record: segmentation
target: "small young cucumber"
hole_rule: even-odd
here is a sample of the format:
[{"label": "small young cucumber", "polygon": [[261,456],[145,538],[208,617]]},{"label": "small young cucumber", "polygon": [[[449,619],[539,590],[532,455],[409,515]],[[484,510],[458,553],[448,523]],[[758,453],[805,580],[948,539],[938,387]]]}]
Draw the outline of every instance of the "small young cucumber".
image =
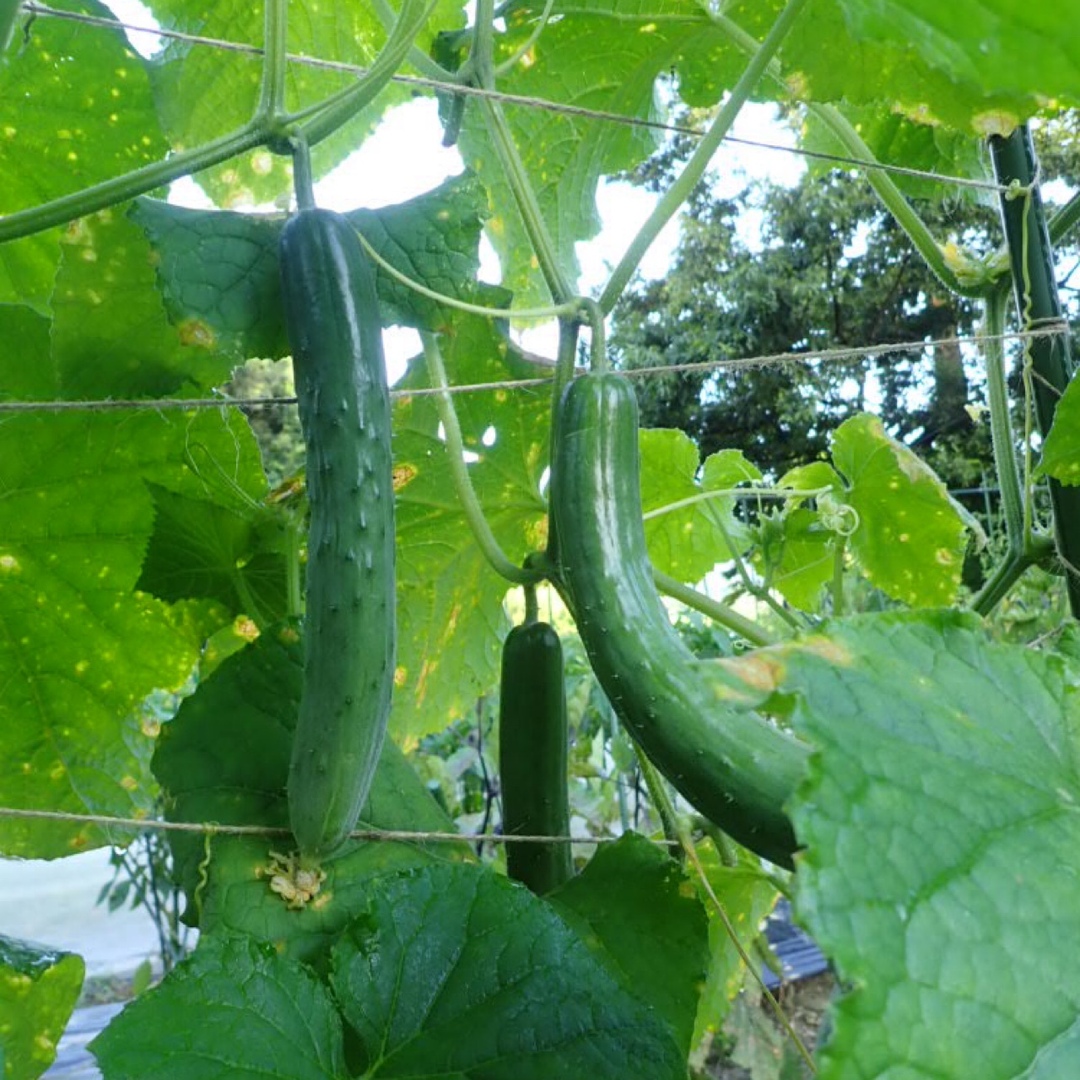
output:
[{"label": "small young cucumber", "polygon": [[[502,653],[499,723],[500,785],[504,835],[567,836],[569,828],[568,778],[568,729],[561,641],[553,627],[541,621],[514,627],[505,640]],[[570,845],[566,843],[511,843],[506,844],[507,874],[541,896],[563,885],[573,874]]]},{"label": "small young cucumber", "polygon": [[745,846],[776,863],[790,867],[797,843],[783,806],[803,776],[808,748],[755,714],[727,707],[671,624],[654,585],[646,547],[639,487],[638,412],[634,391],[627,379],[615,374],[590,374],[572,381],[559,404],[551,487],[551,509],[557,538],[557,584],[573,614],[593,670],[617,714],[650,759],[691,804]]},{"label": "small young cucumber", "polygon": [[395,662],[394,497],[392,479],[390,408],[374,273],[348,220],[330,211],[303,209],[286,223],[280,238],[280,262],[285,323],[292,353],[300,417],[306,445],[306,486],[310,506],[304,630],[304,678],[287,788],[291,825],[303,860],[313,864],[339,847],[355,824],[367,796],[386,733]]}]

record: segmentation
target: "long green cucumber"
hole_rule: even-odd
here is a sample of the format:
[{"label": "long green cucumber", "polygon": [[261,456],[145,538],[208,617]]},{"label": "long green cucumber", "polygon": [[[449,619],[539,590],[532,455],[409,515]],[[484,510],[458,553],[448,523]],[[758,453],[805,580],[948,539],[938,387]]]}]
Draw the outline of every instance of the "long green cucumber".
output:
[{"label": "long green cucumber", "polygon": [[744,845],[776,863],[791,866],[797,840],[782,806],[804,774],[807,747],[750,711],[739,711],[726,704],[671,624],[654,585],[646,547],[639,487],[638,410],[633,390],[627,379],[615,374],[592,374],[576,379],[566,389],[559,405],[551,487],[557,585],[572,611],[592,667],[613,708],[649,758],[692,805]]},{"label": "long green cucumber", "polygon": [[369,790],[387,728],[395,662],[394,508],[389,399],[373,271],[349,221],[327,210],[301,210],[286,223],[279,242],[285,324],[292,352],[301,423],[305,439],[307,496],[310,504],[304,631],[304,678],[288,781],[290,820],[302,858],[312,863],[336,850],[353,829]]},{"label": "long green cucumber", "polygon": [[[512,628],[504,642],[502,654],[499,725],[500,785],[504,835],[568,836],[568,726],[561,641],[553,628],[544,622],[533,622]],[[566,843],[511,843],[506,844],[507,876],[524,884],[541,896],[563,885],[573,874],[570,845]]]}]

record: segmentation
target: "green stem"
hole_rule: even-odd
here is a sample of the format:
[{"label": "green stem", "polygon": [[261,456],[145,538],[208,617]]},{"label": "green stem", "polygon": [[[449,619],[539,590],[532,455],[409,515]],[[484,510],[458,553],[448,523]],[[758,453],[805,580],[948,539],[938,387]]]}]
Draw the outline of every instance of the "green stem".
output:
[{"label": "green stem", "polygon": [[494,34],[495,6],[493,0],[476,0],[476,13],[472,43],[468,62],[469,76],[482,89],[494,89],[496,76],[494,61]]},{"label": "green stem", "polygon": [[[366,72],[355,84],[339,94],[333,95],[324,102],[313,117],[302,121],[302,130],[310,146],[314,146],[338,130],[377,96],[405,61],[415,38],[427,19],[435,0],[404,0],[401,10],[384,46]],[[303,114],[288,117],[294,124]]]},{"label": "green stem", "polygon": [[606,329],[604,312],[596,301],[590,298],[581,298],[579,302],[579,310],[584,316],[590,327],[591,334],[590,347],[590,372],[597,374],[605,372],[608,368],[608,361],[606,349]]},{"label": "green stem", "polygon": [[745,562],[732,540],[730,533],[721,517],[717,515],[713,521],[720,532],[729,551],[736,571],[747,593],[766,605],[783,621],[796,630],[803,629],[802,624],[797,616],[788,610],[775,599],[768,588],[759,587],[752,579],[746,567]]},{"label": "green stem", "polygon": [[292,138],[293,150],[293,180],[298,208],[302,210],[310,210],[316,206],[312,171],[309,148],[307,143],[302,134],[298,134]]},{"label": "green stem", "polygon": [[259,605],[247,582],[243,570],[236,570],[231,576],[233,585],[244,609],[244,614],[248,615],[261,633],[266,627],[266,622]]},{"label": "green stem", "polygon": [[662,778],[652,763],[637,744],[633,742],[636,759],[650,797],[659,817],[665,838],[670,843],[674,858],[683,851],[681,842],[682,832],[675,807]]},{"label": "green stem", "polygon": [[701,139],[679,176],[660,199],[618,263],[598,301],[605,314],[613,309],[650,246],[664,227],[679,211],[705,173],[715,152],[775,55],[798,15],[809,0],[788,0],[764,41],[760,45],[751,38],[754,46],[749,63],[708,130]]},{"label": "green stem", "polygon": [[972,601],[972,610],[981,616],[988,616],[1007,594],[1028,568],[1041,561],[1046,551],[1053,552],[1053,543],[1047,540],[1042,558],[1033,551],[1022,550],[1008,555],[994,570],[990,577]]},{"label": "green stem", "polygon": [[66,223],[144,194],[179,178],[216,165],[266,142],[269,134],[263,124],[249,124],[236,131],[202,146],[177,153],[166,159],[36,206],[0,217],[0,243],[30,235]]},{"label": "green stem", "polygon": [[739,864],[738,850],[733,840],[709,819],[702,817],[697,817],[694,823],[712,842],[717,852],[721,865],[730,868],[737,868]]},{"label": "green stem", "polygon": [[547,286],[556,302],[568,301],[574,294],[571,284],[560,268],[554,244],[546,225],[526,169],[510,130],[500,103],[484,97],[479,103],[486,117],[488,134],[492,141]]},{"label": "green stem", "polygon": [[521,585],[536,583],[543,578],[542,572],[534,568],[523,568],[511,562],[502,550],[484,515],[467,469],[463,439],[436,336],[429,332],[422,332],[421,337],[425,359],[432,387],[440,392],[434,395],[436,408],[444,430],[449,465],[454,485],[470,528],[483,554],[493,569],[508,580]]},{"label": "green stem", "polygon": [[555,368],[552,397],[552,415],[555,416],[566,387],[574,378],[580,322],[577,318],[562,317],[559,321],[559,344]]},{"label": "green stem", "polygon": [[686,507],[719,498],[763,499],[768,498],[786,500],[807,500],[830,492],[832,488],[805,489],[766,487],[754,488],[735,488],[713,489],[695,494],[655,508],[643,514],[644,520],[656,518]]},{"label": "green stem", "polygon": [[[410,46],[407,56],[408,62],[415,68],[418,73],[426,78],[441,81],[452,80],[454,76],[421,49],[414,44]],[[384,29],[388,34],[392,32],[397,18],[396,14],[386,0],[373,0],[372,5],[376,16],[382,24]]]},{"label": "green stem", "polygon": [[496,78],[510,73],[521,59],[529,53],[547,25],[554,6],[554,0],[546,0],[545,6],[537,24],[528,38],[510,57],[494,69],[494,74]]},{"label": "green stem", "polygon": [[472,304],[440,293],[425,286],[404,274],[381,256],[362,234],[358,234],[359,241],[372,261],[385,273],[413,292],[442,305],[468,313],[490,318],[505,319],[528,319],[547,320],[579,315],[584,302],[578,298],[559,304],[530,309],[504,309]]},{"label": "green stem", "polygon": [[254,117],[255,122],[278,120],[284,114],[285,82],[287,66],[287,16],[288,0],[265,0],[264,25],[264,49],[262,61],[262,75],[259,98]]},{"label": "green stem", "polygon": [[1014,556],[1023,550],[1025,534],[1025,513],[1010,413],[1010,407],[1005,367],[1006,363],[1004,344],[1002,338],[1005,328],[1006,292],[997,288],[985,300],[986,349],[985,361],[993,453],[1010,557]]},{"label": "green stem", "polygon": [[845,535],[836,535],[833,570],[831,585],[832,605],[832,617],[839,617],[843,615],[845,606],[844,595],[844,575],[846,544],[847,540]]},{"label": "green stem", "polygon": [[[972,285],[963,283],[947,263],[943,249],[920,216],[889,174],[879,169],[868,167],[862,171],[867,182],[910,239],[926,263],[947,288],[959,295],[971,298],[983,298],[992,287],[991,282],[982,282]],[[877,163],[874,154],[847,118],[835,106],[810,104],[807,109],[820,120],[840,143],[849,156],[870,166]]]},{"label": "green stem", "polygon": [[1048,222],[1048,230],[1051,244],[1056,245],[1060,244],[1080,220],[1080,192],[1076,192],[1070,198],[1066,204],[1058,210]]},{"label": "green stem", "polygon": [[528,584],[523,587],[525,603],[525,615],[524,620],[525,624],[530,625],[536,623],[539,617],[538,603],[536,589],[534,585]]},{"label": "green stem", "polygon": [[757,646],[767,646],[775,643],[776,639],[756,623],[723,603],[705,595],[653,567],[653,579],[659,591],[708,617],[713,621]]},{"label": "green stem", "polygon": [[[807,103],[805,108],[827,127],[849,155],[868,166],[863,171],[868,183],[904,230],[926,262],[947,287],[963,296],[978,297],[985,295],[989,285],[984,283],[974,287],[965,286],[946,263],[943,250],[926,225],[888,174],[874,167],[878,163],[873,153],[846,117],[835,106]],[[716,13],[712,18],[744,52],[754,56],[762,48],[751,35],[725,16]],[[771,60],[767,68],[769,76],[786,92],[787,88],[778,64]]]}]

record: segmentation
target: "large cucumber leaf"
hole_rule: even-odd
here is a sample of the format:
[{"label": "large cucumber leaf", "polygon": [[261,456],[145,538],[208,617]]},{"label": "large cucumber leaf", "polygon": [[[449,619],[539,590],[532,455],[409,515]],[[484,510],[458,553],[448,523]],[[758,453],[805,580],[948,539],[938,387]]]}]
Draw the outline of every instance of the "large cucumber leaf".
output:
[{"label": "large cucumber leaf", "polygon": [[[188,902],[186,917],[206,935],[240,931],[273,943],[279,952],[313,962],[320,961],[333,938],[365,902],[367,878],[393,868],[461,854],[456,846],[431,847],[391,842],[350,843],[322,866],[326,877],[311,902],[295,910],[270,886],[285,867],[293,846],[289,835],[286,784],[303,677],[299,632],[293,624],[284,624],[269,629],[243,650],[229,657],[181,706],[175,718],[163,728],[152,765],[165,793],[170,821],[262,826],[285,835],[249,836],[170,834],[177,872]],[[387,741],[358,827],[453,833],[454,827],[395,745]]]},{"label": "large cucumber leaf", "polygon": [[300,1080],[341,1080],[346,1074],[342,1021],[327,989],[305,966],[275,952],[273,946],[237,935],[214,935],[199,944],[194,954],[172,971],[162,984],[130,1003],[90,1045],[107,1080],[143,1080],[151,1076],[165,1080],[252,1080],[274,1076]]},{"label": "large cucumber leaf", "polygon": [[374,880],[367,913],[351,925],[334,950],[331,981],[346,1018],[364,1044],[369,1077],[454,1077],[463,1080],[550,1080],[586,1076],[601,1080],[684,1080],[686,1062],[663,1018],[624,988],[595,955],[542,900],[491,871],[467,865],[432,865]]},{"label": "large cucumber leaf", "polygon": [[1077,673],[1056,656],[988,642],[975,620],[956,614],[884,614],[842,620],[796,643],[760,651],[746,661],[719,662],[764,693],[774,689],[800,731],[819,748],[791,809],[799,838],[797,912],[850,989],[834,1009],[834,1032],[821,1056],[822,1080],[891,1075],[932,1076],[947,1080],[1068,1077],[1080,1071],[1080,974],[1073,960],[1080,946],[1080,912],[1073,887],[1080,870],[1080,710]]}]

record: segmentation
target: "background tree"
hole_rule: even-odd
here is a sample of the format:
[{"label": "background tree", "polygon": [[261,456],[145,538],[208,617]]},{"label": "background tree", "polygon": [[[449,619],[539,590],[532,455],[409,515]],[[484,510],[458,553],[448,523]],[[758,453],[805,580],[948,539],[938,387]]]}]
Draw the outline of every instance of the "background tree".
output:
[{"label": "background tree", "polygon": [[[890,353],[849,362],[808,362],[685,372],[636,380],[645,424],[680,427],[695,439],[704,455],[726,446],[741,449],[762,468],[776,476],[827,451],[829,433],[851,413],[867,408],[879,413],[892,432],[929,457],[953,487],[977,483],[989,458],[989,436],[973,423],[964,406],[982,400],[977,360],[954,346],[924,347],[923,342],[972,332],[979,314],[976,305],[945,290],[865,184],[843,172],[808,172],[794,188],[768,182],[752,184],[734,198],[718,198],[702,185],[687,206],[680,243],[666,278],[637,283],[616,309],[612,340],[618,364],[627,368],[709,363],[744,357],[912,341],[911,353]],[[990,252],[997,243],[996,210],[967,200],[921,208],[940,236],[960,235],[977,250]],[[677,142],[635,177],[648,187],[660,181],[685,151]],[[749,215],[761,217],[759,241],[750,243],[735,227]]]}]

